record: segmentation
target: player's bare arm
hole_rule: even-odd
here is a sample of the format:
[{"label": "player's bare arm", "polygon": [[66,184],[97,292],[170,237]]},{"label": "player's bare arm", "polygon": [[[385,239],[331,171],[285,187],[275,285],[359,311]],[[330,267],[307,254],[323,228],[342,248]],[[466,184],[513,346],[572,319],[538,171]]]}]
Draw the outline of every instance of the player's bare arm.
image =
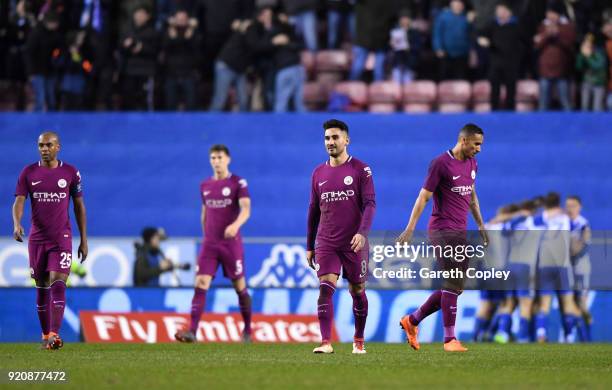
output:
[{"label": "player's bare arm", "polygon": [[23,238],[25,234],[24,229],[21,224],[21,220],[24,212],[25,197],[21,195],[15,197],[15,200],[12,209],[13,222],[14,226],[13,232],[13,236],[16,241],[23,242]]},{"label": "player's bare arm", "polygon": [[200,219],[202,230],[203,233],[205,233],[205,229],[206,213],[206,209],[205,205],[202,205]]},{"label": "player's bare arm", "polygon": [[410,242],[418,221],[427,203],[429,202],[433,195],[433,193],[423,188],[422,187],[414,204],[409,220],[408,224],[397,240],[399,243]]},{"label": "player's bare arm", "polygon": [[73,198],[73,205],[74,209],[75,217],[80,234],[80,242],[78,250],[78,254],[81,264],[87,258],[88,252],[87,232],[86,223],[87,222],[85,205],[82,197]]},{"label": "player's bare arm", "polygon": [[488,236],[481,213],[479,203],[478,197],[476,191],[475,184],[472,189],[470,204],[470,209],[473,217],[477,225],[482,239],[485,246],[487,246],[489,242]]},{"label": "player's bare arm", "polygon": [[244,223],[248,220],[250,216],[251,204],[250,198],[244,197],[239,199],[240,212],[238,216],[235,221],[226,227],[224,234],[225,238],[234,238],[238,234],[239,230]]}]

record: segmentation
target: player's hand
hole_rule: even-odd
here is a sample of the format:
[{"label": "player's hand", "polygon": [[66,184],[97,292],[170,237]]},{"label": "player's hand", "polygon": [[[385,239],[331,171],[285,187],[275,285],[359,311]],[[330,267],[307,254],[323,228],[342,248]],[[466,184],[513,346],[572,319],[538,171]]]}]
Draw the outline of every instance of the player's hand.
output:
[{"label": "player's hand", "polygon": [[483,241],[483,244],[486,248],[489,244],[489,241],[488,234],[486,230],[483,225],[483,227],[479,227],[479,232]]},{"label": "player's hand", "polygon": [[366,240],[364,236],[358,233],[353,236],[353,237],[351,241],[351,249],[356,253],[360,251],[365,245]]},{"label": "player's hand", "polygon": [[87,241],[81,241],[81,242],[78,249],[78,256],[80,260],[80,263],[82,263],[86,260],[88,253],[88,245]]},{"label": "player's hand", "polygon": [[23,227],[19,224],[20,225],[16,225],[14,228],[13,236],[15,240],[19,242],[23,242],[23,238],[25,234],[24,231]]},{"label": "player's hand", "polygon": [[224,232],[224,237],[227,239],[234,238],[238,234],[238,230],[239,230],[237,226],[233,224],[231,224],[227,226]]},{"label": "player's hand", "polygon": [[413,233],[413,231],[409,230],[404,230],[396,240],[397,242],[401,244],[404,243],[410,243],[412,239]]},{"label": "player's hand", "polygon": [[173,267],[173,263],[172,261],[167,259],[163,259],[160,263],[160,269],[163,271],[167,271],[172,269]]},{"label": "player's hand", "polygon": [[306,258],[308,262],[309,267],[313,269],[314,270],[316,270],[315,265],[315,252],[311,250],[307,250],[306,253]]}]

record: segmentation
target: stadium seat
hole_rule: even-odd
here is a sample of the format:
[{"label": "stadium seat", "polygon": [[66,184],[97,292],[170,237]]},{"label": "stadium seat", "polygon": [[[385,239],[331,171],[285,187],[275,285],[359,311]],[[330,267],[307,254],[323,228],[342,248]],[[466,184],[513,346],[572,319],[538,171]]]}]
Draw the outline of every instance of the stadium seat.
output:
[{"label": "stadium seat", "polygon": [[412,112],[416,113],[421,112],[431,112],[437,96],[437,90],[435,82],[428,80],[417,80],[403,85],[403,108],[404,112]]},{"label": "stadium seat", "polygon": [[533,80],[519,80],[517,84],[516,105],[516,111],[523,112],[527,112],[535,110],[538,104],[539,90],[539,86],[537,81]]},{"label": "stadium seat", "polygon": [[368,88],[365,82],[358,81],[343,81],[336,84],[333,90],[334,92],[346,95],[349,97],[351,103],[347,111],[361,111],[367,106],[368,102]]},{"label": "stadium seat", "polygon": [[491,95],[491,86],[489,80],[480,80],[473,83],[472,88],[473,110],[476,112],[487,112],[491,111],[490,97]]},{"label": "stadium seat", "polygon": [[470,102],[472,91],[471,85],[468,81],[462,80],[446,80],[448,81],[443,81],[438,84],[438,94],[439,112],[462,112],[467,110]]},{"label": "stadium seat", "polygon": [[301,64],[303,65],[307,75],[309,81],[313,78],[315,71],[315,57],[313,53],[310,51],[306,50],[301,52]]},{"label": "stadium seat", "polygon": [[314,81],[315,82],[307,82],[304,84],[303,93],[304,103],[310,111],[320,111],[324,109],[326,105],[328,98],[328,91],[325,86],[318,82]]},{"label": "stadium seat", "polygon": [[397,107],[401,100],[402,93],[400,85],[393,81],[377,81],[379,82],[374,82],[369,85],[368,90],[369,112],[395,112]]},{"label": "stadium seat", "polygon": [[350,60],[349,56],[347,52],[343,50],[321,50],[316,53],[315,62],[316,72],[336,72],[343,73],[348,71],[350,64]]}]

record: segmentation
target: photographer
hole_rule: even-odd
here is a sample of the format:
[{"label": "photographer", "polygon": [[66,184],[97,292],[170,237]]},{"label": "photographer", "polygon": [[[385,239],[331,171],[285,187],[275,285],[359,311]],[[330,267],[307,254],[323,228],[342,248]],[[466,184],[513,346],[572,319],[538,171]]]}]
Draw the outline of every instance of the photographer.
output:
[{"label": "photographer", "polygon": [[162,273],[172,271],[176,268],[186,270],[190,268],[189,264],[175,265],[170,259],[166,258],[160,247],[160,242],[166,238],[165,231],[161,228],[146,227],[142,233],[142,238],[143,242],[135,242],[136,256],[136,260],[134,264],[133,283],[135,287],[160,287],[159,277]]}]

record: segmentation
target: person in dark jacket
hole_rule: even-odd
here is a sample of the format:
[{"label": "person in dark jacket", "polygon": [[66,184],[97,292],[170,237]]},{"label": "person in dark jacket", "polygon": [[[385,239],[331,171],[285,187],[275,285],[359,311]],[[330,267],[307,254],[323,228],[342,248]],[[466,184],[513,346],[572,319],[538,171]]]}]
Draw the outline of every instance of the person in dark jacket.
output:
[{"label": "person in dark jacket", "polygon": [[384,63],[386,51],[388,46],[389,34],[396,16],[394,0],[360,0],[355,4],[356,27],[356,34],[353,47],[353,60],[349,78],[356,81],[360,78],[365,66],[369,52],[375,52],[374,80],[379,81],[384,79]]},{"label": "person in dark jacket", "polygon": [[297,34],[305,43],[307,49],[311,51],[316,51],[318,47],[317,38],[316,9],[317,11],[318,0],[283,0],[284,9],[289,18],[289,23],[294,26]]},{"label": "person in dark jacket", "polygon": [[305,79],[305,71],[301,61],[301,57],[300,53],[304,46],[302,41],[295,33],[289,24],[280,21],[276,26],[276,33],[272,38],[271,43],[274,47],[274,61],[276,74],[275,79],[274,111],[278,113],[285,112],[289,110],[290,103],[293,102],[293,107],[296,112],[305,112],[306,109],[303,103],[303,87]]},{"label": "person in dark jacket", "polygon": [[190,17],[186,10],[178,10],[168,21],[168,27],[163,39],[162,48],[165,66],[165,101],[167,110],[177,110],[179,101],[179,93],[183,92],[185,105],[187,110],[195,110],[196,106],[196,88],[198,77],[197,70],[198,64],[197,57],[200,42],[197,30],[197,20]]},{"label": "person in dark jacket", "polygon": [[158,35],[151,21],[151,15],[148,9],[143,6],[135,9],[133,16],[133,29],[120,40],[121,54],[121,71],[122,107],[126,110],[153,110],[154,77],[156,69],[158,43]]},{"label": "person in dark jacket", "polygon": [[327,49],[334,49],[338,48],[341,42],[343,33],[347,26],[350,34],[350,40],[353,40],[355,36],[355,19],[354,10],[355,0],[327,0]]},{"label": "person in dark jacket", "polygon": [[87,58],[83,49],[83,45],[85,38],[85,31],[71,31],[67,34],[66,41],[66,49],[61,54],[62,76],[60,87],[61,104],[64,111],[75,111],[84,109],[84,103],[87,77],[91,71],[91,61]]},{"label": "person in dark jacket", "polygon": [[393,51],[392,66],[392,79],[399,84],[407,83],[414,79],[415,71],[418,61],[422,44],[421,32],[411,27],[411,15],[407,9],[401,11],[397,27],[390,31],[390,45]]},{"label": "person in dark jacket", "polygon": [[230,87],[234,85],[236,92],[240,111],[245,112],[249,110],[249,98],[247,88],[247,77],[246,72],[252,61],[251,51],[247,43],[246,32],[252,22],[250,20],[234,21],[234,32],[222,49],[215,64],[214,93],[210,109],[212,111],[222,111],[225,106]]},{"label": "person in dark jacket", "polygon": [[35,100],[34,111],[40,111],[46,110],[51,111],[56,109],[56,87],[58,75],[58,61],[63,45],[62,35],[59,31],[60,25],[58,15],[51,11],[46,13],[44,19],[33,31],[30,35],[26,43],[25,52],[25,60],[27,72],[35,94]]},{"label": "person in dark jacket", "polygon": [[[478,39],[478,44],[489,49],[489,78],[491,85],[491,106],[492,110],[504,109],[509,110],[515,110],[516,85],[519,75],[519,70],[525,46],[525,38],[521,27],[514,16],[508,4],[501,3],[496,6],[496,16],[495,21],[482,31]],[[504,107],[500,106],[500,87],[503,82],[506,88],[506,99]]]},{"label": "person in dark jacket", "polygon": [[14,13],[9,20],[7,31],[7,53],[5,61],[7,77],[11,84],[11,90],[16,94],[16,110],[21,111],[25,110],[26,103],[25,86],[27,79],[26,67],[25,63],[26,43],[35,23],[34,15],[27,12],[25,0],[19,0],[16,5]]},{"label": "person in dark jacket", "polygon": [[136,255],[136,259],[134,264],[133,281],[135,287],[158,287],[160,284],[159,277],[162,273],[172,271],[174,267],[172,261],[166,258],[160,247],[161,240],[165,238],[163,230],[151,227],[146,227],[142,233],[142,242],[135,242]]},{"label": "person in dark jacket", "polygon": [[465,12],[465,5],[463,0],[451,0],[449,9],[445,9],[439,14],[435,20],[432,35],[432,46],[440,62],[439,76],[440,80],[454,79],[463,79],[467,78],[468,68],[468,57],[470,46],[470,41],[471,25],[468,17]]}]

